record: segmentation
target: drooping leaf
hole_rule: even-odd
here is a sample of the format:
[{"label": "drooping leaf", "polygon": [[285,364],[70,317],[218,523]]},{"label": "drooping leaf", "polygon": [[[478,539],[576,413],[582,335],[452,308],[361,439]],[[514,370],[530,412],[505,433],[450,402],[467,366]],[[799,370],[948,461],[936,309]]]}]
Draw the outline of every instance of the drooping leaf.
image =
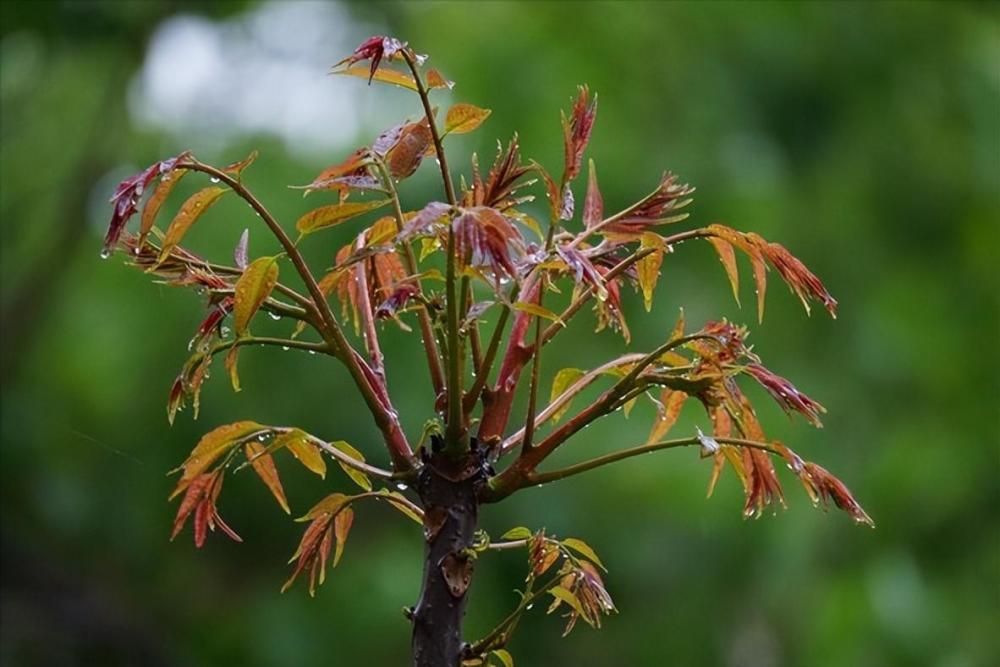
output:
[{"label": "drooping leaf", "polygon": [[239,336],[246,331],[252,318],[271,293],[277,283],[279,272],[277,257],[263,257],[255,260],[249,265],[235,285],[234,294],[235,301],[233,309],[235,334]]},{"label": "drooping leaf", "polygon": [[[347,476],[365,491],[372,491],[372,484],[368,476],[359,470],[343,462],[338,460],[338,463]],[[345,441],[334,441],[329,444],[351,458],[361,463],[365,463],[365,458],[362,453]]]},{"label": "drooping leaf", "polygon": [[183,472],[177,486],[170,497],[172,499],[187,487],[193,479],[202,473],[217,459],[249,436],[265,431],[266,427],[252,421],[242,421],[218,427],[203,436],[187,458],[180,467]]},{"label": "drooping leaf", "polygon": [[451,107],[446,114],[444,134],[462,134],[470,132],[474,130],[488,118],[492,112],[488,109],[481,108],[471,104],[465,103],[458,103]]},{"label": "drooping leaf", "polygon": [[101,253],[102,257],[108,257],[116,246],[128,221],[138,210],[138,204],[145,190],[157,175],[164,175],[174,170],[179,161],[191,155],[186,151],[173,158],[157,162],[142,171],[121,182],[116,188],[110,200],[113,205],[113,212],[107,231]]},{"label": "drooping leaf", "polygon": [[300,217],[296,224],[297,231],[304,235],[342,223],[355,217],[382,207],[389,203],[388,199],[363,202],[345,202],[321,207],[307,213]]},{"label": "drooping leaf", "polygon": [[163,173],[157,186],[143,207],[137,244],[140,248],[144,244],[145,240],[152,229],[159,210],[172,191],[188,171],[183,169],[176,169]]},{"label": "drooping leaf", "polygon": [[230,378],[232,387],[235,392],[240,392],[241,388],[238,370],[238,356],[240,346],[233,344],[227,352],[224,362],[228,374]]},{"label": "drooping leaf", "polygon": [[653,295],[658,280],[665,247],[662,238],[655,233],[647,232],[641,235],[641,249],[648,249],[653,251],[635,263],[639,285],[643,293],[645,309],[648,313],[652,309]]},{"label": "drooping leaf", "polygon": [[395,85],[409,90],[416,91],[418,90],[416,83],[412,76],[406,73],[390,69],[379,69],[372,74],[370,73],[369,69],[362,67],[348,67],[346,68],[333,70],[331,74],[343,75],[373,80],[383,83]]},{"label": "drooping leaf", "polygon": [[606,569],[594,550],[585,542],[576,538],[567,538],[560,541],[563,545],[582,555],[606,571]]},{"label": "drooping leaf", "polygon": [[647,444],[659,441],[665,437],[676,422],[688,396],[685,392],[664,388],[661,393],[660,402],[662,407],[647,439]]},{"label": "drooping leaf", "polygon": [[296,519],[297,522],[309,521],[313,520],[323,515],[333,516],[339,512],[353,500],[353,497],[340,493],[332,493],[323,498],[317,503],[304,515]]},{"label": "drooping leaf", "polygon": [[765,299],[767,280],[766,272],[767,268],[763,259],[758,252],[757,254],[751,254],[751,262],[753,275],[756,287],[758,310],[758,321],[762,322],[764,317]]},{"label": "drooping leaf", "polygon": [[394,491],[383,491],[380,496],[388,501],[393,507],[418,524],[422,526],[424,522],[421,514],[417,513],[411,503],[401,493]]},{"label": "drooping leaf", "polygon": [[247,459],[254,470],[271,492],[281,507],[286,513],[290,514],[290,509],[272,456],[264,445],[250,440],[245,445],[245,451]]},{"label": "drooping leaf", "polygon": [[345,544],[354,519],[354,512],[349,506],[340,511],[336,516],[334,520],[334,534],[336,543],[334,552],[333,567],[337,566],[342,556]]},{"label": "drooping leaf", "polygon": [[[554,378],[550,393],[550,403],[554,402],[561,395],[572,385],[585,375],[585,372],[580,369],[574,368],[564,368],[559,371]],[[558,422],[561,418],[571,407],[572,399],[568,400],[553,413],[551,418],[553,423]]]},{"label": "drooping leaf", "polygon": [[272,444],[272,450],[276,451],[282,448],[286,449],[307,469],[325,479],[327,467],[321,451],[317,445],[311,441],[309,435],[300,429],[294,428],[277,436]]},{"label": "drooping leaf", "polygon": [[726,271],[733,293],[735,299],[738,305],[740,304],[739,289],[739,279],[738,268],[733,247],[729,242],[717,237],[710,237],[708,240],[714,247]]},{"label": "drooping leaf", "polygon": [[163,241],[160,254],[157,263],[163,262],[180,242],[191,227],[222,195],[226,193],[227,189],[216,186],[211,186],[197,192],[184,202],[180,210],[168,227]]}]

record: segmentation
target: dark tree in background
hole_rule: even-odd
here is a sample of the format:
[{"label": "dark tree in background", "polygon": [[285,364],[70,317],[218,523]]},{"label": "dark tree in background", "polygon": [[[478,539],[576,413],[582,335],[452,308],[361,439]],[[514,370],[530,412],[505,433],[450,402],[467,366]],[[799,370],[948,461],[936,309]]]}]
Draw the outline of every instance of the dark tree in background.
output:
[{"label": "dark tree in background", "polygon": [[[766,435],[740,383],[757,383],[788,413],[797,413],[818,428],[823,407],[763,364],[747,343],[748,329],[724,320],[691,325],[680,315],[655,349],[621,355],[592,369],[562,368],[546,391],[539,386],[544,350],[579,312],[592,309],[599,329],[611,329],[630,340],[621,300],[632,287],[650,310],[662,262],[688,241],[706,241],[715,249],[738,301],[741,257],[749,262],[761,320],[769,274],[783,281],[808,310],[816,303],[835,316],[837,303],[816,276],[780,244],[721,224],[683,228],[694,189],[666,171],[646,195],[620,211],[605,211],[594,160],[584,167],[584,155],[597,114],[597,96],[583,85],[562,121],[564,160],[558,178],[534,161],[523,161],[516,135],[500,148],[489,167],[472,155],[470,170],[455,185],[444,148],[446,137],[478,129],[491,111],[464,102],[439,112],[431,95],[454,84],[402,41],[380,35],[364,41],[334,72],[413,90],[420,103],[419,115],[387,130],[301,188],[331,200],[300,217],[292,236],[246,186],[244,174],[258,155],[218,168],[185,153],[156,163],[119,184],[103,255],[121,250],[129,262],[163,283],[191,288],[208,298],[208,311],[188,346],[192,354],[171,387],[168,404],[170,422],[187,405],[197,414],[202,386],[219,355],[235,391],[240,391],[239,356],[249,348],[270,346],[332,356],[344,367],[364,400],[392,462],[391,470],[370,464],[355,446],[290,427],[240,421],[207,432],[180,467],[174,537],[190,522],[199,548],[216,529],[240,541],[217,509],[225,476],[253,469],[286,512],[290,512],[275,460],[286,456],[324,478],[332,460],[360,490],[328,494],[300,518],[306,525],[285,588],[304,578],[311,595],[340,560],[358,508],[370,500],[386,504],[423,526],[425,558],[421,596],[409,610],[415,666],[513,664],[506,647],[514,630],[536,604],[565,616],[567,634],[579,620],[595,628],[615,607],[603,580],[604,564],[587,542],[518,526],[495,539],[477,526],[478,509],[525,489],[567,478],[607,464],[664,449],[693,448],[711,462],[709,495],[726,467],[745,489],[744,515],[751,518],[785,502],[775,465],[786,465],[815,504],[843,508],[857,523],[873,523],[845,486],[829,472]],[[393,400],[380,340],[384,326],[411,330],[422,339],[437,414],[429,416],[419,440],[403,432]],[[524,549],[528,570],[515,608],[482,638],[464,638],[461,624],[474,571],[492,550]],[[202,258],[181,245],[185,234],[225,195],[241,198],[282,247],[278,254],[251,258],[251,230],[239,232],[231,263]],[[551,455],[594,421],[621,411],[627,415],[640,400],[652,403],[656,415],[645,443],[607,443],[607,453],[561,467],[545,465]],[[348,245],[328,252],[331,267],[315,273],[300,252],[301,244],[322,242],[322,230],[376,216]],[[406,207],[397,188],[427,160],[438,165],[444,200]],[[180,180],[207,176],[210,183],[187,199],[163,231],[156,226],[158,211]],[[711,426],[680,437],[667,438],[683,407],[701,405]],[[260,314],[295,322],[286,337],[256,336],[250,328]],[[537,221],[529,212],[536,187],[548,199],[547,216]],[[519,386],[527,392],[523,415],[516,401]],[[595,388],[599,394],[581,406],[578,396]],[[125,226],[138,213],[140,221],[134,233]],[[585,171],[586,187],[572,188]]]}]

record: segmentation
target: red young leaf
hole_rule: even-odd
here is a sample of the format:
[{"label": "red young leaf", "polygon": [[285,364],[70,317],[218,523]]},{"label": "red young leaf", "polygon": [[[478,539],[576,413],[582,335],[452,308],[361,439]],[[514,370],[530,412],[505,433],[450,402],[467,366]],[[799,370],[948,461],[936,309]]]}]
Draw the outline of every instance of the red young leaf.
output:
[{"label": "red young leaf", "polygon": [[591,101],[589,88],[584,84],[578,88],[579,92],[578,96],[574,103],[569,120],[564,115],[562,120],[564,137],[564,153],[565,165],[562,181],[563,185],[567,185],[578,175],[582,162],[582,158],[592,131],[597,109],[597,95]]}]

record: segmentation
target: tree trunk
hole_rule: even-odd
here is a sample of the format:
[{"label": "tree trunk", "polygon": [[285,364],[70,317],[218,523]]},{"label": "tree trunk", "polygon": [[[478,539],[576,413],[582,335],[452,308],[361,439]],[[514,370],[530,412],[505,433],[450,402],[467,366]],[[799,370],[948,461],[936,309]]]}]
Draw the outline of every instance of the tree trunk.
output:
[{"label": "tree trunk", "polygon": [[416,488],[424,507],[425,566],[420,598],[413,612],[412,650],[415,667],[458,667],[461,663],[463,651],[462,623],[475,559],[471,549],[476,528],[478,511],[477,493],[485,478],[480,455],[474,447],[465,460],[457,463],[449,460],[439,450],[433,454],[421,471]]}]

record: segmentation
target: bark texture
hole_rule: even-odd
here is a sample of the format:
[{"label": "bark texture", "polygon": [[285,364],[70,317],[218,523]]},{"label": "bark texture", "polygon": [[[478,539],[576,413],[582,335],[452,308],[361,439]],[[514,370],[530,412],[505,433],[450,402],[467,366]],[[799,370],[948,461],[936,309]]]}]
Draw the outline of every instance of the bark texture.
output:
[{"label": "bark texture", "polygon": [[425,562],[421,594],[412,616],[413,625],[412,646],[415,667],[455,667],[460,666],[464,648],[462,625],[475,559],[471,548],[477,525],[478,511],[477,494],[486,477],[480,456],[475,447],[464,461],[451,461],[441,454],[439,445],[421,470],[416,488],[424,507]]}]

